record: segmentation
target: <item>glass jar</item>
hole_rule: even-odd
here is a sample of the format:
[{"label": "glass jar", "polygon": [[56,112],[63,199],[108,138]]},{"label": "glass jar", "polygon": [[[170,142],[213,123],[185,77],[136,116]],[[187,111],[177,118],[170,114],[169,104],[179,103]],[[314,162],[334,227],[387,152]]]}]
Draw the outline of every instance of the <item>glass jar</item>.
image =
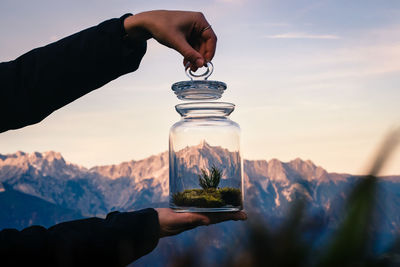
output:
[{"label": "glass jar", "polygon": [[204,102],[204,100],[214,100],[220,98],[227,84],[217,81],[208,81],[207,78],[211,75],[213,68],[212,64],[208,62],[206,74],[200,75],[194,75],[188,68],[187,73],[191,80],[173,84],[172,88],[181,100],[196,100],[193,102],[175,105],[177,112],[181,115],[181,119],[171,127],[169,137],[169,175],[170,197],[170,207],[177,212],[213,212],[236,211],[243,209],[243,194],[242,161],[240,150],[240,128],[238,124],[229,119],[229,115],[235,110],[235,104],[223,102]]}]

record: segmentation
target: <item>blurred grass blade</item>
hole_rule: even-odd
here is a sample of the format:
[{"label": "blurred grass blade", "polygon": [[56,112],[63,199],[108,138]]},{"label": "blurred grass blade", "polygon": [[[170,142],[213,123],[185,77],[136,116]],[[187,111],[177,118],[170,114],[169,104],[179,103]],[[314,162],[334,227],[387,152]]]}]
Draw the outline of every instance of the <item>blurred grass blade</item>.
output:
[{"label": "blurred grass blade", "polygon": [[374,206],[377,183],[376,177],[383,168],[384,165],[392,154],[399,142],[400,127],[390,133],[380,148],[370,169],[370,174],[362,178],[351,193],[346,206],[346,214],[344,219],[335,234],[326,251],[325,251],[318,265],[321,266],[345,266],[364,265],[368,260],[371,255],[371,240],[369,235],[371,232],[372,222],[377,218],[374,218]]}]

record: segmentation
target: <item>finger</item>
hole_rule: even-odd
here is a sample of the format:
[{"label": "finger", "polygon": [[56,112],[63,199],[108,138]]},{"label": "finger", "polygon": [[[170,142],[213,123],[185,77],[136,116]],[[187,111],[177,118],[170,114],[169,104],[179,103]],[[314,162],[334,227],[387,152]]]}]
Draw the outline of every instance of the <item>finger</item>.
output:
[{"label": "finger", "polygon": [[183,64],[185,68],[185,71],[188,67],[189,68],[194,72],[197,71],[198,68],[190,63],[191,62],[186,59],[184,59],[183,62]]},{"label": "finger", "polygon": [[[215,51],[217,38],[214,32],[211,28],[210,24],[202,13],[197,12],[195,18],[195,23],[192,32],[191,36],[188,41],[193,48],[200,53],[204,60],[204,62],[202,65],[196,64],[196,67],[200,68],[208,61],[209,61],[213,58]],[[205,55],[208,55],[208,58],[205,58]],[[210,49],[210,51],[207,50]]]},{"label": "finger", "polygon": [[190,68],[192,72],[196,72],[198,68],[197,67],[197,66],[192,65],[189,61],[184,59],[183,65],[185,66],[185,70],[188,68]]},{"label": "finger", "polygon": [[200,44],[199,49],[196,50],[199,51],[200,54],[205,58],[206,62],[210,61],[208,60],[203,56],[206,54],[206,51],[207,53],[206,48],[204,44],[202,45],[201,46]]},{"label": "finger", "polygon": [[247,219],[247,215],[244,211],[239,211],[239,212],[207,213],[188,213],[188,218],[186,218],[187,222],[191,222],[186,225],[197,225],[195,226],[214,224],[230,220],[245,220]]},{"label": "finger", "polygon": [[191,46],[190,45],[182,35],[178,35],[175,39],[171,45],[176,50],[183,55],[184,59],[190,62],[192,66],[200,67],[204,65],[204,59],[202,55],[198,52]]},{"label": "finger", "polygon": [[[192,42],[189,40],[188,42],[190,46],[202,55],[204,54],[204,47],[203,50],[202,52],[200,42]],[[184,65],[186,70],[189,67],[193,72],[197,71],[198,67],[190,63],[187,59],[184,59]],[[189,64],[187,63],[189,62]]]},{"label": "finger", "polygon": [[186,219],[185,217],[186,225],[186,226],[190,227],[191,226],[197,227],[198,226],[211,224],[210,223],[209,217],[202,213],[186,213],[187,215]]},{"label": "finger", "polygon": [[202,37],[204,41],[205,40],[202,44],[202,47],[204,47],[204,53],[201,53],[207,62],[212,60],[215,54],[216,48],[217,38],[212,28],[210,28],[208,29],[202,33]]},{"label": "finger", "polygon": [[204,214],[209,220],[209,224],[213,224],[222,222],[230,220],[236,220],[234,221],[241,220],[245,220],[247,219],[247,215],[245,212],[241,211],[237,212],[233,212],[221,213],[208,213]]},{"label": "finger", "polygon": [[[194,49],[201,55],[205,54],[201,50],[201,46],[200,42],[195,42],[197,43],[191,44],[189,41],[189,43],[193,48]],[[200,66],[196,65],[191,65],[190,67],[193,72],[196,72],[198,68],[203,67],[205,65],[206,61],[204,60],[203,63],[204,64]],[[204,59],[204,57],[202,58]]]}]

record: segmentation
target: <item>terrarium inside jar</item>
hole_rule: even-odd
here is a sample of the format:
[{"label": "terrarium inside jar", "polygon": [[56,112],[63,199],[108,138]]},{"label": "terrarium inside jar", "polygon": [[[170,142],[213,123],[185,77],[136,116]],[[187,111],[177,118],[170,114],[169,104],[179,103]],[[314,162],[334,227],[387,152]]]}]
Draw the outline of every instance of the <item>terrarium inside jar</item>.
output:
[{"label": "terrarium inside jar", "polygon": [[[178,212],[212,212],[237,211],[243,209],[242,168],[242,161],[240,151],[240,128],[238,124],[229,119],[229,115],[234,111],[234,104],[223,102],[204,102],[204,100],[212,100],[220,98],[226,87],[224,83],[216,81],[206,81],[207,77],[212,73],[212,66],[209,62],[207,71],[202,80],[192,80],[184,82],[175,83],[172,88],[181,100],[195,100],[189,103],[179,104],[175,107],[182,119],[171,127],[169,138],[170,207]],[[195,76],[188,70],[189,78]]]}]

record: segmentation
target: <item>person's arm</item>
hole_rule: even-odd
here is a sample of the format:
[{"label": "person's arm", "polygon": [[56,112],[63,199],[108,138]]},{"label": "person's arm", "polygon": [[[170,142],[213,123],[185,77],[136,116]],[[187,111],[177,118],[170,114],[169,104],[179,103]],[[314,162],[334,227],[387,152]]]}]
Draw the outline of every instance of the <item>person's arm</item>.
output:
[{"label": "person's arm", "polygon": [[107,215],[106,219],[92,218],[61,223],[47,229],[40,226],[33,226],[20,231],[13,229],[6,229],[0,232],[0,256],[2,264],[6,266],[105,266],[124,266],[153,250],[157,245],[159,238],[178,234],[182,232],[199,226],[213,224],[229,220],[246,220],[246,214],[242,212],[228,213],[210,213],[206,214],[196,213],[176,213],[170,209],[162,208],[156,210],[152,209],[147,209],[134,212],[113,212]]},{"label": "person's arm", "polygon": [[67,37],[49,45],[35,49],[9,62],[0,63],[0,132],[11,129],[15,129],[39,122],[54,111],[95,89],[122,75],[136,70],[146,50],[146,41],[128,38],[123,24],[128,14],[119,19],[112,19]]},{"label": "person's arm", "polygon": [[184,65],[189,62],[193,71],[213,58],[215,52],[217,37],[202,14],[198,12],[172,11],[159,10],[140,13],[133,16],[126,15],[119,19],[112,19],[48,45],[31,51],[12,61],[0,63],[0,133],[12,129],[16,129],[39,122],[54,111],[95,89],[122,75],[136,70],[146,50],[146,39],[154,38],[161,43],[176,50],[184,56]]},{"label": "person's arm", "polygon": [[7,229],[0,232],[0,248],[1,262],[7,266],[124,266],[138,258],[150,252],[156,247],[160,234],[160,228],[158,220],[158,213],[153,209],[146,209],[134,212],[114,212],[107,215],[106,219],[92,218],[61,223],[47,229],[40,226],[33,226],[20,231],[13,229]]}]

